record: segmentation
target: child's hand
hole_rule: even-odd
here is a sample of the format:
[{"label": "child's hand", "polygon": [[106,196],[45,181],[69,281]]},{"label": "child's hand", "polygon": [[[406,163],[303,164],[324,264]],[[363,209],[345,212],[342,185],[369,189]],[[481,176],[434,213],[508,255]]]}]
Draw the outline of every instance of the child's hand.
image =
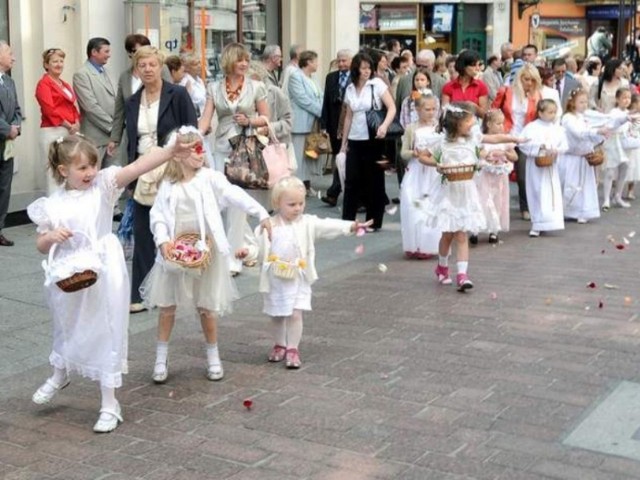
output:
[{"label": "child's hand", "polygon": [[163,258],[163,259],[168,260],[172,258],[172,255],[174,248],[173,242],[164,242],[160,247],[161,254]]},{"label": "child's hand", "polygon": [[514,137],[513,140],[513,142],[507,142],[509,143],[513,143],[520,144],[527,143],[532,139],[521,137]]},{"label": "child's hand", "polygon": [[243,259],[247,257],[249,253],[249,250],[246,248],[239,248],[241,249],[237,249],[235,253],[235,257],[238,259]]},{"label": "child's hand", "polygon": [[179,159],[183,159],[187,158],[191,155],[192,151],[200,142],[197,140],[190,143],[182,143],[178,141],[172,146],[173,156]]},{"label": "child's hand", "polygon": [[50,243],[58,244],[62,243],[72,237],[73,233],[69,229],[62,227],[50,231],[48,234]]},{"label": "child's hand", "polygon": [[351,230],[352,233],[356,233],[359,229],[365,229],[369,227],[373,224],[373,220],[369,220],[369,221],[363,223],[356,220],[352,225]]},{"label": "child's hand", "polygon": [[260,222],[260,231],[261,233],[266,231],[268,239],[271,241],[272,235],[272,227],[270,218],[267,218]]}]

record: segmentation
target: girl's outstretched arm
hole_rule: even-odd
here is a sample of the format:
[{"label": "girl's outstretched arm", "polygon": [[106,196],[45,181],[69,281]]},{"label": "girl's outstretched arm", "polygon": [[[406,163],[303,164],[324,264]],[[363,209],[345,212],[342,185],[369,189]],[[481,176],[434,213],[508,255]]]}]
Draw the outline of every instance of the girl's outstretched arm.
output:
[{"label": "girl's outstretched arm", "polygon": [[189,155],[191,150],[195,146],[197,142],[193,142],[188,144],[184,144],[176,142],[174,145],[162,148],[156,147],[153,148],[133,162],[121,169],[116,175],[116,181],[119,188],[124,187],[136,179],[143,174],[154,169],[170,159],[174,157],[179,157]]}]

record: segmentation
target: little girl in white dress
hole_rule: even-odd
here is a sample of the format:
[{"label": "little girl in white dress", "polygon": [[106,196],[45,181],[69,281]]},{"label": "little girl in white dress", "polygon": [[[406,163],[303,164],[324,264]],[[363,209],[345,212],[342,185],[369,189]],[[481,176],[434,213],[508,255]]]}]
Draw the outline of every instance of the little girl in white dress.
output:
[{"label": "little girl in white dress", "polygon": [[431,95],[418,97],[414,102],[416,111],[419,117],[418,121],[407,126],[402,139],[401,157],[409,162],[402,182],[400,199],[401,226],[403,249],[407,258],[420,259],[428,259],[437,254],[441,232],[436,229],[427,227],[422,218],[423,214],[418,205],[425,199],[434,196],[440,186],[440,176],[434,167],[422,164],[419,157],[441,144],[442,135],[436,131],[437,127],[438,99]]},{"label": "little girl in white dress", "polygon": [[315,263],[315,240],[321,238],[334,238],[340,235],[349,235],[359,229],[363,231],[372,224],[372,221],[363,223],[333,219],[321,219],[316,216],[304,214],[306,190],[304,183],[296,177],[285,177],[276,183],[272,191],[272,203],[276,213],[271,220],[271,238],[264,232],[255,231],[260,243],[260,257],[263,263],[260,279],[260,290],[263,294],[264,305],[263,312],[272,318],[274,345],[268,357],[269,362],[278,362],[284,360],[287,368],[298,369],[301,365],[300,355],[298,350],[303,328],[302,311],[311,311],[311,286],[318,278]]}]

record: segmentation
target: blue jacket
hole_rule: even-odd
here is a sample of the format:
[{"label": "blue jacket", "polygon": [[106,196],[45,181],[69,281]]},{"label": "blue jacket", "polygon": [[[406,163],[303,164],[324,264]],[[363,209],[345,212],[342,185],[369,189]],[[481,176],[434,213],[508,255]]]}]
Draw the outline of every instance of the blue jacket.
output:
[{"label": "blue jacket", "polygon": [[313,80],[306,76],[301,69],[297,69],[291,75],[288,86],[288,91],[292,109],[293,119],[292,133],[297,134],[303,134],[311,132],[315,120],[321,118],[323,98],[319,87],[313,83]]}]

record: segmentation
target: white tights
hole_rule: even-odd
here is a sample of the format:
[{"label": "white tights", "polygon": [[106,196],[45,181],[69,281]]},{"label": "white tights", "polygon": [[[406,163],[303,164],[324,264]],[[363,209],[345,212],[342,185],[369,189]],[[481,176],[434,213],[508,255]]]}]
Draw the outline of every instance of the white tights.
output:
[{"label": "white tights", "polygon": [[272,317],[273,332],[275,344],[285,346],[288,348],[298,348],[303,332],[303,318],[301,310],[294,309],[291,316],[283,317]]},{"label": "white tights", "polygon": [[628,166],[628,162],[623,162],[618,167],[610,168],[606,168],[604,172],[603,189],[603,204],[608,205],[610,201],[614,179],[616,182],[616,186],[614,194],[614,198],[621,198],[626,181]]}]

